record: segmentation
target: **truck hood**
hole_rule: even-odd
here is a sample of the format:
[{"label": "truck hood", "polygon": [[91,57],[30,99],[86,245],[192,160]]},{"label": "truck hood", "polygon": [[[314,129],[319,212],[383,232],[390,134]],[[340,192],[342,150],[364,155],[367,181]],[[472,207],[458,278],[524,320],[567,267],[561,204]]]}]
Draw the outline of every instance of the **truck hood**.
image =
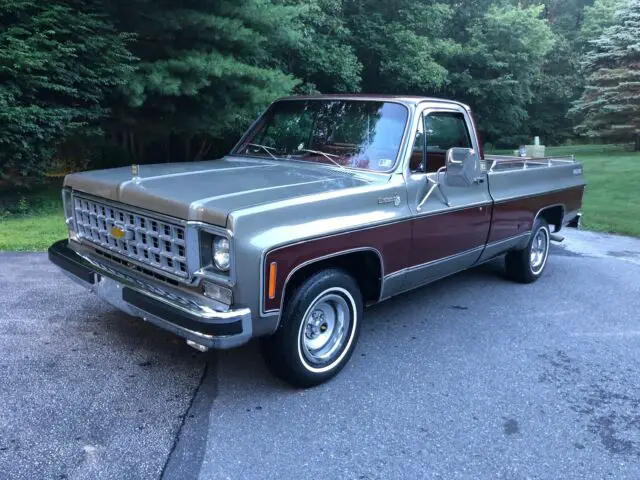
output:
[{"label": "truck hood", "polygon": [[186,220],[199,221],[221,226],[226,226],[228,216],[231,212],[256,205],[341,189],[351,188],[369,183],[368,178],[360,177],[350,171],[341,172],[323,166],[303,165],[297,162],[258,160],[228,157],[215,161],[145,165],[140,166],[137,178],[132,177],[132,167],[127,167],[71,174],[66,177],[64,185],[78,191],[136,207]]}]

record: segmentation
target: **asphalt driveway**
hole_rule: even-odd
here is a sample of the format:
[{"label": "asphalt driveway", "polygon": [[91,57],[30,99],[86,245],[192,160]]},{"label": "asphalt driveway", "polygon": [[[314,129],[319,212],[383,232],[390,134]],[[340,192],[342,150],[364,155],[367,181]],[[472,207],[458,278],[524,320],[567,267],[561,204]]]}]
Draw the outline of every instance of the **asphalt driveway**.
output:
[{"label": "asphalt driveway", "polygon": [[544,277],[534,285],[523,286],[504,281],[497,261],[370,308],[353,360],[335,380],[312,390],[294,390],[267,374],[254,344],[232,351],[199,354],[175,337],[137,319],[122,315],[66,279],[40,254],[0,254],[0,479],[295,478],[416,478],[471,479],[640,478],[640,240],[571,231],[564,245],[555,247]]}]

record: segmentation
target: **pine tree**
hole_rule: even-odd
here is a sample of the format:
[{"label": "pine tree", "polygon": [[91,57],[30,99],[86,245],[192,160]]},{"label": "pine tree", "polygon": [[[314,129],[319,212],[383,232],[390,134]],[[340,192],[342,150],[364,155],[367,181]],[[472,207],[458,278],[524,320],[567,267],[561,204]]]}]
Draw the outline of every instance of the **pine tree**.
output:
[{"label": "pine tree", "polygon": [[21,177],[41,174],[48,168],[59,146],[69,137],[81,135],[85,136],[97,132],[100,120],[108,114],[107,99],[122,87],[131,71],[132,57],[125,47],[129,37],[117,33],[101,11],[97,0],[7,0],[2,3],[0,14],[0,176],[19,183]]},{"label": "pine tree", "polygon": [[603,139],[609,141],[634,141],[635,151],[640,151],[640,0],[630,0],[627,6],[618,12],[615,25],[606,29],[598,39],[592,42],[592,49],[587,55],[583,66],[588,73],[587,84],[581,99],[575,103],[571,113],[579,119],[580,123],[576,128],[576,132],[581,135]]},{"label": "pine tree", "polygon": [[193,160],[214,157],[227,151],[240,134],[271,100],[293,91],[301,82],[291,74],[283,71],[280,60],[287,50],[300,41],[302,7],[263,0],[186,0],[182,2],[171,0],[114,0],[110,3],[111,15],[119,30],[134,34],[135,40],[129,47],[139,61],[129,85],[126,101],[115,109],[110,130],[112,136],[127,152],[133,162]]},{"label": "pine tree", "polygon": [[616,13],[627,5],[630,0],[596,0],[590,5],[585,6],[582,13],[583,17],[583,21],[576,33],[577,35],[578,47],[583,51],[589,50],[589,42],[595,40],[603,34],[605,29],[616,24]]}]

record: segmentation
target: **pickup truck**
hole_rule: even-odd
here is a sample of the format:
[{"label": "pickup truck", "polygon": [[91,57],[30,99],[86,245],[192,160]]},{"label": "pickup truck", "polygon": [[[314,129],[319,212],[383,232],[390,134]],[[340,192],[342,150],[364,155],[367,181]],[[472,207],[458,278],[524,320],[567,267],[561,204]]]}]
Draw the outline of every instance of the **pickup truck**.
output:
[{"label": "pickup truck", "polygon": [[273,103],[248,130],[227,157],[211,161],[146,165],[70,174],[65,179],[62,195],[69,238],[51,245],[48,257],[73,279],[119,309],[179,335],[197,350],[237,347],[258,336],[264,358],[271,371],[295,386],[306,387],[324,382],[341,370],[353,353],[364,317],[365,307],[503,255],[506,276],[520,283],[535,282],[544,272],[551,240],[561,240],[557,232],[565,225],[578,224],[585,183],[582,165],[571,158],[521,158],[484,155],[470,107],[454,101],[426,97],[320,95],[284,98]]}]

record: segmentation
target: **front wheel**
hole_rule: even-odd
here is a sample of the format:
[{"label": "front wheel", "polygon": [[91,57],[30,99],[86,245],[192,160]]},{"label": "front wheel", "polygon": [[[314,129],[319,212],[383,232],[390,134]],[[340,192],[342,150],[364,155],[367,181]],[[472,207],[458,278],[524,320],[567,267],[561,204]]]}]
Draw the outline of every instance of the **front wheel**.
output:
[{"label": "front wheel", "polygon": [[273,373],[296,387],[310,387],[326,381],[337,374],[347,363],[355,347],[358,338],[363,312],[363,300],[356,281],[344,271],[336,269],[329,269],[317,273],[308,278],[293,294],[284,309],[278,330],[271,336],[261,340],[261,350],[267,365]]},{"label": "front wheel", "polygon": [[543,218],[538,218],[535,222],[530,239],[525,249],[508,252],[505,258],[505,267],[507,276],[513,280],[523,283],[531,283],[537,280],[542,274],[547,262],[551,236],[548,224]]}]

